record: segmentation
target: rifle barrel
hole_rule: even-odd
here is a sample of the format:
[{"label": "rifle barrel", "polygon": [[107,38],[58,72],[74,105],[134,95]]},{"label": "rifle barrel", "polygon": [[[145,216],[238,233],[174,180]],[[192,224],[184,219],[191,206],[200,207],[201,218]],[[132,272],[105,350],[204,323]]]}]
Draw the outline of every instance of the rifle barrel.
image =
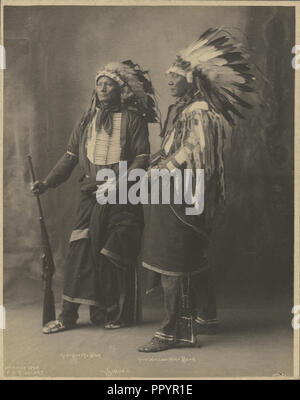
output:
[{"label": "rifle barrel", "polygon": [[[31,155],[29,155],[27,156],[28,160],[31,174],[32,179],[32,183],[34,183],[36,180],[35,174],[32,162],[32,158]],[[40,199],[39,194],[34,195],[36,196],[37,201],[39,210],[40,218],[44,219],[43,214],[43,212]]]},{"label": "rifle barrel", "polygon": [[[54,295],[51,287],[52,283],[52,275],[54,274],[55,268],[47,231],[45,223],[40,199],[39,194],[36,195],[39,210],[40,218],[40,227],[41,231],[44,254],[43,261],[43,271],[44,273],[43,278],[45,282],[44,296],[43,307],[43,326],[50,321],[55,320],[55,308]],[[32,162],[32,159],[30,155],[27,156],[33,183],[36,181],[35,174]]]}]

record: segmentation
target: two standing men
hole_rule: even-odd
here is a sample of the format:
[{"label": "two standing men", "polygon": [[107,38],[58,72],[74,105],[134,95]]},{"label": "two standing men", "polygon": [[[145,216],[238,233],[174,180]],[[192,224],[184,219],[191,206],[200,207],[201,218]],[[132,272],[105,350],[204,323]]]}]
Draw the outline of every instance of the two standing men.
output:
[{"label": "two standing men", "polygon": [[[242,116],[237,108],[250,106],[239,95],[252,89],[247,85],[253,80],[243,54],[231,37],[217,28],[208,30],[193,44],[179,53],[173,66],[168,70],[170,92],[178,101],[169,107],[167,118],[163,128],[161,150],[150,160],[150,168],[163,168],[168,170],[205,169],[205,193],[204,212],[199,215],[188,215],[184,214],[185,204],[150,204],[144,207],[144,236],[142,254],[143,265],[149,272],[160,276],[164,295],[165,320],[150,342],[137,350],[144,352],[155,352],[183,346],[195,346],[197,333],[213,329],[217,326],[216,311],[211,272],[206,257],[211,223],[217,204],[223,201],[225,196],[223,153],[225,132],[233,121],[232,114]],[[51,321],[44,329],[44,333],[57,332],[74,326],[78,317],[78,308],[81,303],[91,305],[91,321],[104,324],[106,328],[118,328],[127,324],[126,313],[126,300],[130,294],[128,281],[131,269],[138,255],[143,223],[139,205],[99,205],[95,198],[96,174],[98,170],[108,166],[118,174],[117,163],[122,160],[128,161],[130,168],[146,168],[150,151],[148,137],[147,123],[156,121],[156,113],[153,88],[145,73],[136,65],[127,62],[110,64],[97,74],[96,85],[91,107],[71,136],[67,152],[44,181],[35,183],[33,189],[34,193],[41,193],[49,187],[54,187],[68,178],[78,161],[84,173],[78,218],[71,236],[69,253],[65,278],[63,310],[57,321]]]}]

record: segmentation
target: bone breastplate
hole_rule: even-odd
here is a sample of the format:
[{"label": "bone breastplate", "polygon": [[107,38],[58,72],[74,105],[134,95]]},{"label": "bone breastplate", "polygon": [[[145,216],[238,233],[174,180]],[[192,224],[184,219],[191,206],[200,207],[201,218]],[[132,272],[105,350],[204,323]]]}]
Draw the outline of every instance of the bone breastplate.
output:
[{"label": "bone breastplate", "polygon": [[117,163],[120,161],[121,149],[120,141],[121,123],[121,113],[113,113],[113,131],[110,136],[101,126],[101,130],[98,133],[95,128],[96,116],[94,117],[90,127],[89,137],[86,144],[87,156],[90,162],[97,165],[107,165]]}]

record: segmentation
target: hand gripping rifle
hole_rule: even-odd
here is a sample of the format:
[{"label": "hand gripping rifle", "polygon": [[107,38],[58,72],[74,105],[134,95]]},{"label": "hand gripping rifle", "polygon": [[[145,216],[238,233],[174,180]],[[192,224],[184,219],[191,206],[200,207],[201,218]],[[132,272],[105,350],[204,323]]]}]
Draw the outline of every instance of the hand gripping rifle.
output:
[{"label": "hand gripping rifle", "polygon": [[[55,314],[55,308],[54,295],[52,289],[52,278],[55,271],[55,267],[45,222],[44,220],[42,208],[40,199],[38,194],[36,197],[40,216],[39,218],[40,222],[40,226],[42,241],[43,250],[42,263],[42,278],[44,282],[44,290],[43,313],[43,326],[49,322],[56,319]],[[31,173],[32,181],[35,182],[36,180],[31,157],[32,156],[28,155],[28,160]]]}]

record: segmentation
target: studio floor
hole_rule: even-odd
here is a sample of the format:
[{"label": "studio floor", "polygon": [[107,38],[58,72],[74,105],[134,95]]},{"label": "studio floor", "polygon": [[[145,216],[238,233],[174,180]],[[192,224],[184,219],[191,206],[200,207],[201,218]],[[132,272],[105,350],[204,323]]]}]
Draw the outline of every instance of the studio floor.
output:
[{"label": "studio floor", "polygon": [[[6,377],[56,377],[135,378],[222,377],[226,378],[243,377],[288,377],[293,375],[293,331],[291,327],[291,306],[287,300],[273,301],[266,299],[250,302],[243,299],[237,302],[228,299],[227,295],[219,296],[218,316],[221,323],[220,332],[215,335],[198,335],[199,347],[190,349],[174,349],[159,353],[139,353],[136,348],[152,337],[162,318],[162,300],[159,294],[143,301],[143,322],[138,326],[111,331],[91,325],[87,306],[81,306],[78,328],[72,330],[50,335],[41,334],[41,310],[42,292],[40,282],[29,280],[18,289],[8,290],[5,302],[6,310],[6,328],[4,332],[4,357]],[[60,307],[58,289],[56,295],[58,312]]]}]

